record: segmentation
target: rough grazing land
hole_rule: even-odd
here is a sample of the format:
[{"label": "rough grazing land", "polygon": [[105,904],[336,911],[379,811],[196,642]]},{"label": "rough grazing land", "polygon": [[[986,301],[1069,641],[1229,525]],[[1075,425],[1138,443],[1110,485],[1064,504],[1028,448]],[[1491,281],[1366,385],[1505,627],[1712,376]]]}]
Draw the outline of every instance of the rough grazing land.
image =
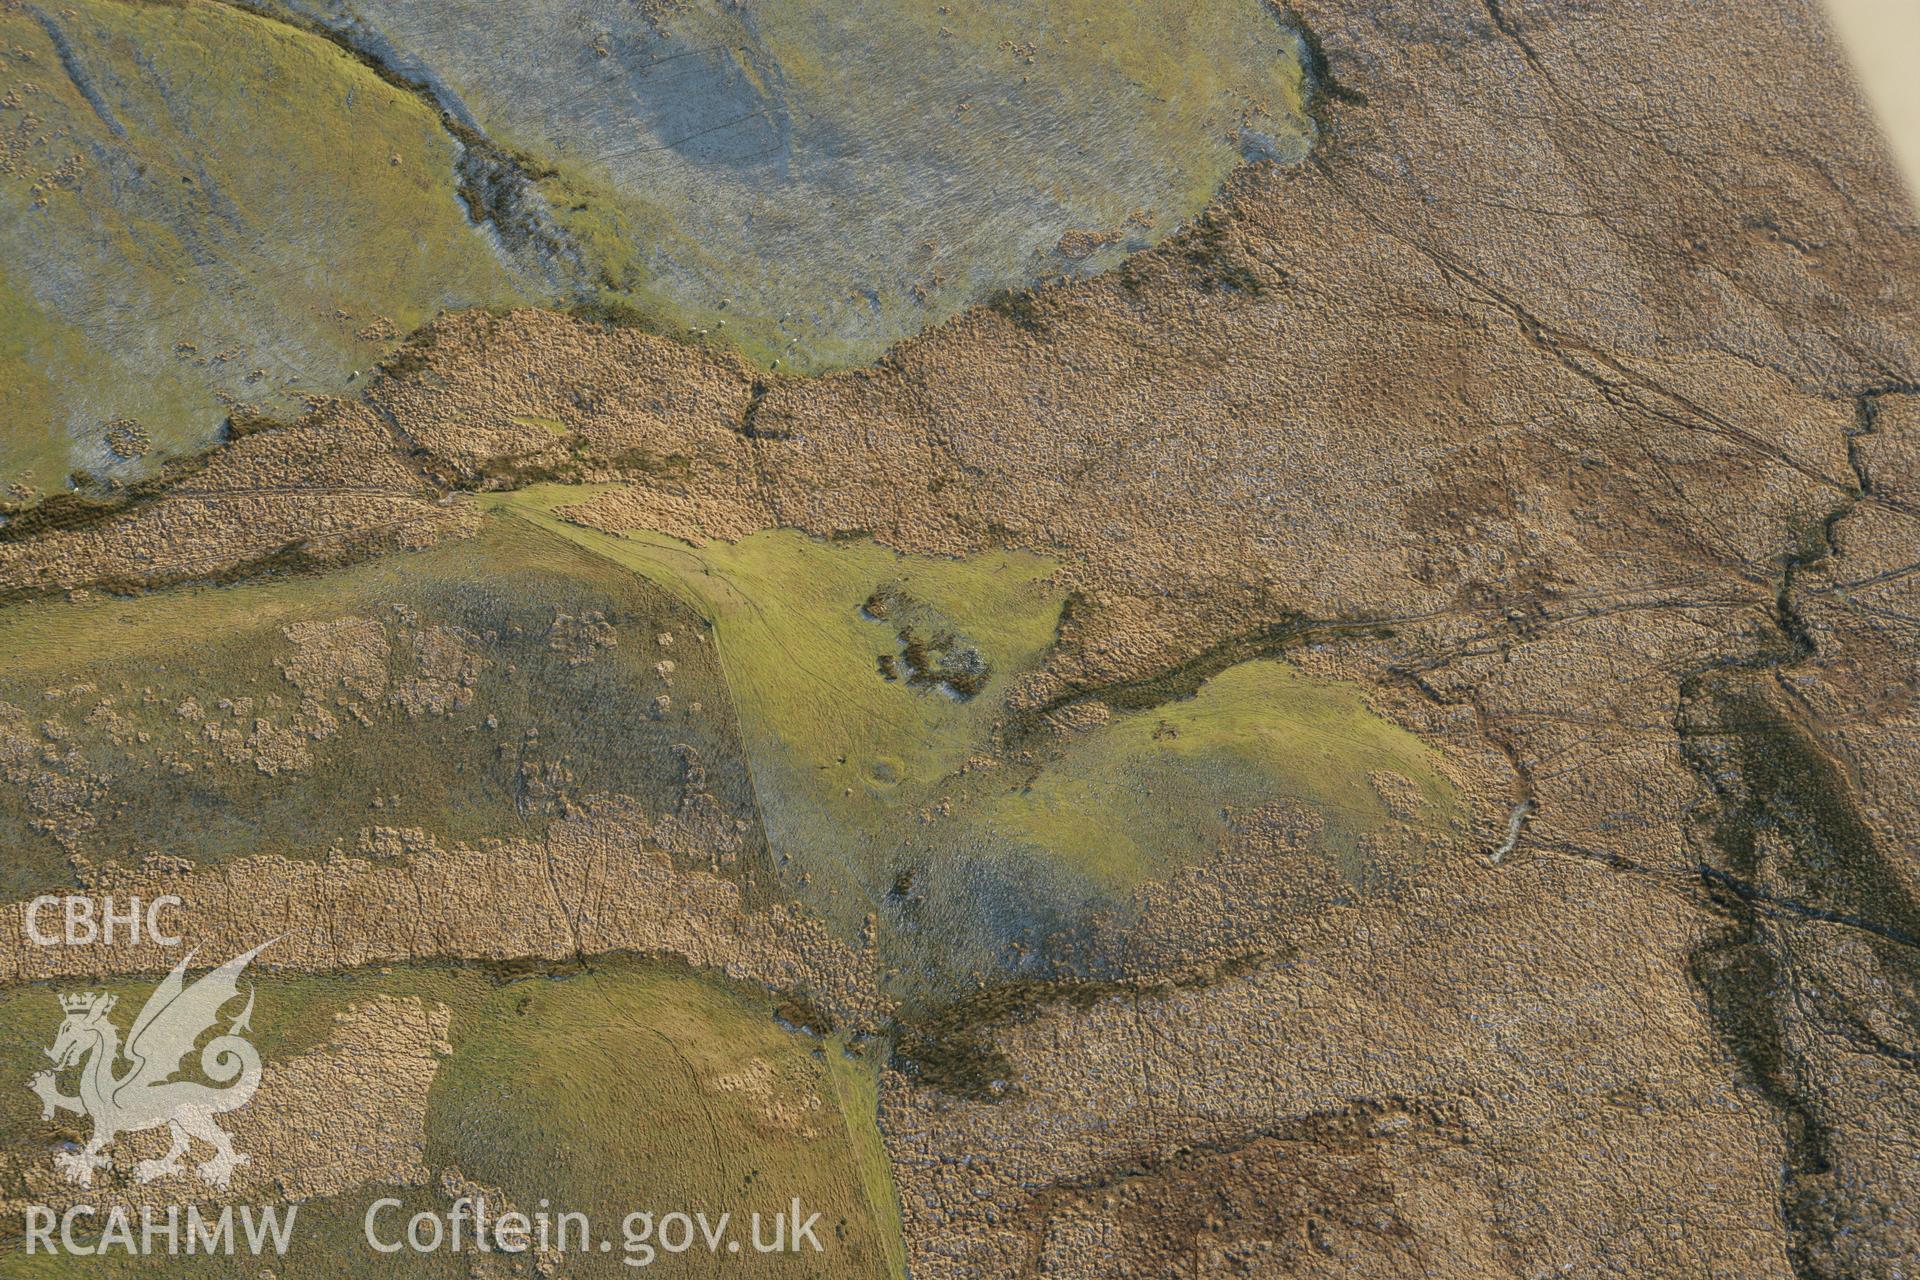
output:
[{"label": "rough grazing land", "polygon": [[[266,916],[324,900],[338,927],[294,933],[274,964],[309,970],[461,962],[595,968],[616,951],[695,969],[706,1027],[777,998],[785,1026],[759,1058],[820,1048],[806,1096],[876,1113],[892,1190],[847,1203],[858,1231],[892,1232],[914,1277],[1899,1277],[1920,1266],[1920,361],[1920,230],[1828,35],[1801,0],[1674,6],[1486,0],[1300,0],[1275,15],[1303,38],[1316,142],[1300,162],[1245,165],[1179,233],[1109,270],[970,309],[862,367],[813,378],[770,373],[722,350],[545,310],[447,314],[414,334],[364,391],[285,422],[250,419],[228,444],[118,498],[52,499],[0,529],[0,594],[14,611],[94,608],[108,591],[161,600],[255,578],[345,595],[354,564],[469,555],[477,574],[516,536],[584,552],[579,582],[621,566],[664,589],[647,607],[679,628],[635,680],[665,681],[693,642],[717,711],[712,783],[551,780],[552,811],[505,837],[463,837],[444,814],[315,861],[280,848],[184,867],[131,847],[46,865],[68,883],[185,886],[211,948],[250,941]],[[81,821],[88,801],[61,789],[67,700],[0,715],[5,784]],[[451,1151],[403,1080],[387,1100],[394,1168]],[[834,749],[855,709],[914,731],[878,759]],[[744,1064],[712,1129],[733,1150],[763,1074]],[[153,973],[152,954],[68,957],[73,969]],[[1005,606],[970,614],[999,566],[1026,584]],[[840,1177],[878,1180],[850,1121]],[[432,1073],[432,992],[372,991],[424,1001],[418,1063]],[[0,958],[10,982],[62,977],[32,955]],[[774,652],[770,617],[806,630],[806,646]],[[287,1064],[352,1048],[352,1022]],[[555,653],[594,652],[592,623],[575,622]],[[1064,806],[1129,838],[1091,841]]]}]

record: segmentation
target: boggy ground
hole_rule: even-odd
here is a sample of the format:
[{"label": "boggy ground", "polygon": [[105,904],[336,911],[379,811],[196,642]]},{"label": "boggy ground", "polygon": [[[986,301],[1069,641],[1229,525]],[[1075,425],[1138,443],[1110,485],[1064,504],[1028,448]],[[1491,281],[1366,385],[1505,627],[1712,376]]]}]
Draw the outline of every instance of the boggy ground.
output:
[{"label": "boggy ground", "polygon": [[[197,1148],[181,1168],[141,1181],[136,1164],[166,1151],[165,1131],[122,1134],[108,1149],[114,1160],[85,1191],[66,1182],[44,1157],[55,1144],[89,1136],[85,1118],[42,1118],[39,1101],[24,1089],[7,1090],[0,1176],[5,1182],[0,1275],[259,1276],[262,1260],[248,1255],[131,1257],[109,1248],[101,1257],[27,1256],[18,1246],[25,1205],[120,1207],[292,1203],[299,1206],[288,1252],[270,1265],[280,1277],[632,1275],[622,1224],[629,1212],[684,1207],[737,1214],[736,1238],[750,1240],[749,1213],[785,1210],[796,1195],[821,1215],[818,1232],[833,1244],[835,1275],[878,1277],[899,1273],[899,1229],[874,1116],[877,1049],[781,1027],[771,997],[661,964],[616,960],[546,966],[417,965],[331,976],[273,974],[255,981],[252,1038],[266,1063],[256,1099],[220,1120],[247,1160],[224,1189],[207,1188],[192,1171],[207,1150]],[[514,1211],[583,1212],[611,1250],[478,1255],[472,1246],[384,1260],[364,1244],[363,1217],[378,1198],[401,1202],[376,1222],[383,1239],[400,1238],[413,1212],[450,1213],[460,1197],[483,1197],[490,1218]],[[23,985],[0,995],[0,1066],[21,1079],[46,1063],[41,1051],[54,991]],[[653,1258],[692,1276],[737,1271],[737,1256],[660,1251]],[[813,1255],[754,1256],[770,1275],[818,1275]],[[110,983],[106,988],[137,1009],[150,984]]]},{"label": "boggy ground", "polygon": [[[1463,836],[1405,823],[1380,854],[1393,873],[1364,893],[1318,888],[1302,859],[1327,815],[1271,805],[1101,928],[1059,939],[1061,971],[898,1015],[879,1107],[914,1276],[1501,1275],[1898,1276],[1917,1261],[1916,894],[1915,522],[1920,513],[1920,235],[1824,30],[1803,5],[1748,2],[1662,14],[1615,6],[1305,1],[1288,15],[1313,37],[1322,140],[1303,167],[1246,169],[1192,227],[1109,275],[967,313],[866,369],[815,380],[758,377],[732,358],[543,313],[449,317],[420,334],[365,398],[244,439],[119,511],[65,507],[0,542],[0,587],[25,594],[219,577],[464,533],[477,517],[452,491],[558,480],[612,484],[564,510],[584,528],[735,540],[774,527],[950,557],[1019,550],[1053,559],[1067,604],[1053,646],[1008,694],[996,752],[1070,743],[1107,715],[1190,697],[1223,672],[1273,656],[1365,689],[1371,710],[1422,737],[1461,797]],[[315,479],[379,475],[365,495]]]},{"label": "boggy ground", "polygon": [[74,483],[103,488],[144,478],[167,461],[202,451],[230,411],[297,413],[310,394],[345,390],[405,333],[441,309],[552,298],[539,265],[510,253],[466,217],[455,191],[459,146],[426,106],[320,38],[228,5],[91,0],[44,6],[14,1],[0,6],[0,383],[0,509],[25,507]]}]

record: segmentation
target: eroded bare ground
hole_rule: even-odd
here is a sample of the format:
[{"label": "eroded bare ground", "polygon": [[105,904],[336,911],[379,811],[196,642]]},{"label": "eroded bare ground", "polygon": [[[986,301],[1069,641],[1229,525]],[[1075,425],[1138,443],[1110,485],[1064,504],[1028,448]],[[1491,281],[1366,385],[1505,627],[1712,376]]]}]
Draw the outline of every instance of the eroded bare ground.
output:
[{"label": "eroded bare ground", "polygon": [[1273,636],[1310,636],[1290,657],[1373,687],[1378,707],[1444,747],[1468,789],[1481,855],[1408,860],[1389,895],[1276,916],[1252,944],[1216,928],[1285,883],[1285,858],[1159,898],[1129,982],[990,1005],[953,1040],[999,1073],[982,1088],[941,1088],[903,1069],[888,1077],[881,1107],[915,1276],[1488,1275],[1895,1276],[1920,1264],[1920,914],[1910,836],[1919,829],[1920,235],[1828,38],[1800,3],[1641,7],[1303,0],[1293,14],[1321,50],[1321,144],[1303,168],[1244,170],[1199,225],[1112,275],[966,315],[866,370],[815,380],[764,378],[724,358],[544,313],[451,316],[424,332],[365,398],[233,443],[194,474],[80,529],[13,530],[0,548],[0,587],[29,592],[235,575],[294,554],[323,560],[460,533],[470,507],[452,491],[554,478],[621,482],[570,513],[582,523],[714,538],[781,525],[949,554],[1002,545],[1052,553],[1077,594],[1055,651],[1018,704],[1043,709]]}]

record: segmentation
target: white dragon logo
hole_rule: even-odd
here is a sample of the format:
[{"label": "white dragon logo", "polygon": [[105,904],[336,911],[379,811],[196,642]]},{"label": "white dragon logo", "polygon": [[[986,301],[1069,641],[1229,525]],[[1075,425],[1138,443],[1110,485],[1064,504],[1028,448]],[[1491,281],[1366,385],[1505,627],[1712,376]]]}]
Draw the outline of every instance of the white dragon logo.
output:
[{"label": "white dragon logo", "polygon": [[[59,1001],[66,1016],[47,1055],[57,1065],[32,1077],[30,1088],[42,1099],[44,1120],[63,1110],[91,1116],[96,1128],[84,1150],[57,1153],[54,1161],[72,1183],[91,1187],[94,1170],[112,1165],[105,1150],[117,1136],[168,1125],[172,1144],[164,1157],[137,1162],[132,1175],[142,1183],[176,1172],[194,1137],[215,1150],[195,1171],[206,1184],[225,1189],[234,1170],[250,1158],[234,1151],[230,1137],[214,1123],[215,1115],[245,1106],[257,1089],[263,1071],[257,1050],[239,1034],[250,1029],[253,995],[225,1033],[210,1040],[200,1054],[201,1071],[224,1088],[173,1078],[203,1033],[216,1023],[221,1009],[238,995],[238,975],[272,939],[186,985],[182,977],[194,954],[189,952],[152,993],[132,1025],[123,1055],[130,1065],[123,1074],[114,1074],[122,1053],[118,1031],[107,1018],[117,999],[109,993],[62,994]],[[60,1094],[55,1075],[77,1065],[81,1067],[77,1097]]]}]

